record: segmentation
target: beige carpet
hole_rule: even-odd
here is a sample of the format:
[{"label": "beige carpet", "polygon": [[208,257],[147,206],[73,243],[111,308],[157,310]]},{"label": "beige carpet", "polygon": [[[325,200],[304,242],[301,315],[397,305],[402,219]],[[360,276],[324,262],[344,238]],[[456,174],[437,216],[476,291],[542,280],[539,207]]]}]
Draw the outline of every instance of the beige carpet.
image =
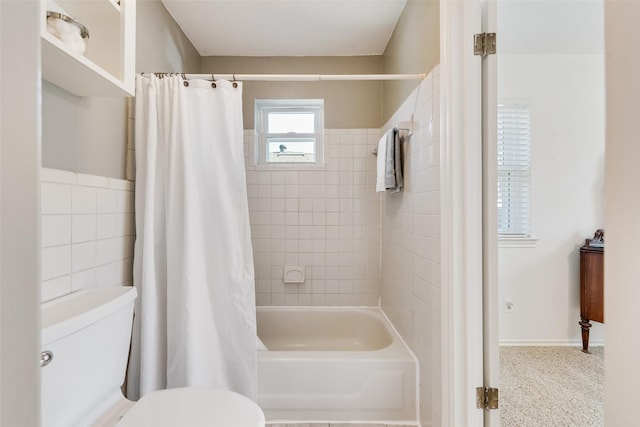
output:
[{"label": "beige carpet", "polygon": [[578,347],[500,347],[500,372],[501,376],[500,397],[501,427],[544,427],[548,426],[577,427],[603,426],[604,372],[604,347],[590,347],[591,354],[584,354]]}]

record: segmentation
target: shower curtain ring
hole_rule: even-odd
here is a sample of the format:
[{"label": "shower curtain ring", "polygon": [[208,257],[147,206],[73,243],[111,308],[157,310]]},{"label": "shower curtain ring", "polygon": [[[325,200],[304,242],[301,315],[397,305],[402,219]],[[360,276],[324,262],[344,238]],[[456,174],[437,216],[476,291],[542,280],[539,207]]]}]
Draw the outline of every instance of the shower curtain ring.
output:
[{"label": "shower curtain ring", "polygon": [[238,83],[237,85],[235,74],[231,75],[233,76],[233,82],[232,84],[233,88],[237,88],[238,87]]}]

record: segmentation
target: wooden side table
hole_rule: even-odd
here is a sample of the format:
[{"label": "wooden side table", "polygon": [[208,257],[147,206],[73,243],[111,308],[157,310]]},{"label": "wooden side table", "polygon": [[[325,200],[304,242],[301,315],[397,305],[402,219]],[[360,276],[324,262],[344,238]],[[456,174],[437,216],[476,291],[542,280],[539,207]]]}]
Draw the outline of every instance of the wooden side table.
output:
[{"label": "wooden side table", "polygon": [[[583,352],[588,353],[589,337],[589,331],[591,327],[591,321],[604,323],[604,246],[593,246],[591,242],[595,239],[586,239],[585,243],[580,249],[580,313],[581,319],[579,323],[582,329],[582,336]],[[601,234],[603,244],[604,231]],[[602,230],[597,230],[596,235]]]}]

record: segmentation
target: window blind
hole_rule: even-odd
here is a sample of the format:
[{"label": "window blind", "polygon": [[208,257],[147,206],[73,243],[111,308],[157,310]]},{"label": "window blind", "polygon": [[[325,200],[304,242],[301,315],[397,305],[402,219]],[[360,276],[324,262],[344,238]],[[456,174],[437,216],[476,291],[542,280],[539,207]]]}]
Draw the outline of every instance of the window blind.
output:
[{"label": "window blind", "polygon": [[530,214],[530,159],[530,109],[528,104],[513,104],[503,103],[498,105],[497,147],[498,155],[498,189],[497,193],[498,213],[498,229],[499,237],[530,237],[531,233]]}]

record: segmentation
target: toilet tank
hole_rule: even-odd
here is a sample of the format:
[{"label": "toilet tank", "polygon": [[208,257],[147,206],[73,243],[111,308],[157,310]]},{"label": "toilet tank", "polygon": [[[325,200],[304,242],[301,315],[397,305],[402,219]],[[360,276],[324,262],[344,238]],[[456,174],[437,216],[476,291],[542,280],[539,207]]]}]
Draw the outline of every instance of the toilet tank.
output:
[{"label": "toilet tank", "polygon": [[41,397],[42,427],[90,426],[106,411],[119,401],[124,400],[120,388],[124,381],[130,343],[136,288],[125,286],[108,288],[84,290],[44,303],[42,307],[41,352],[50,352],[53,356],[50,362],[41,368]]}]

